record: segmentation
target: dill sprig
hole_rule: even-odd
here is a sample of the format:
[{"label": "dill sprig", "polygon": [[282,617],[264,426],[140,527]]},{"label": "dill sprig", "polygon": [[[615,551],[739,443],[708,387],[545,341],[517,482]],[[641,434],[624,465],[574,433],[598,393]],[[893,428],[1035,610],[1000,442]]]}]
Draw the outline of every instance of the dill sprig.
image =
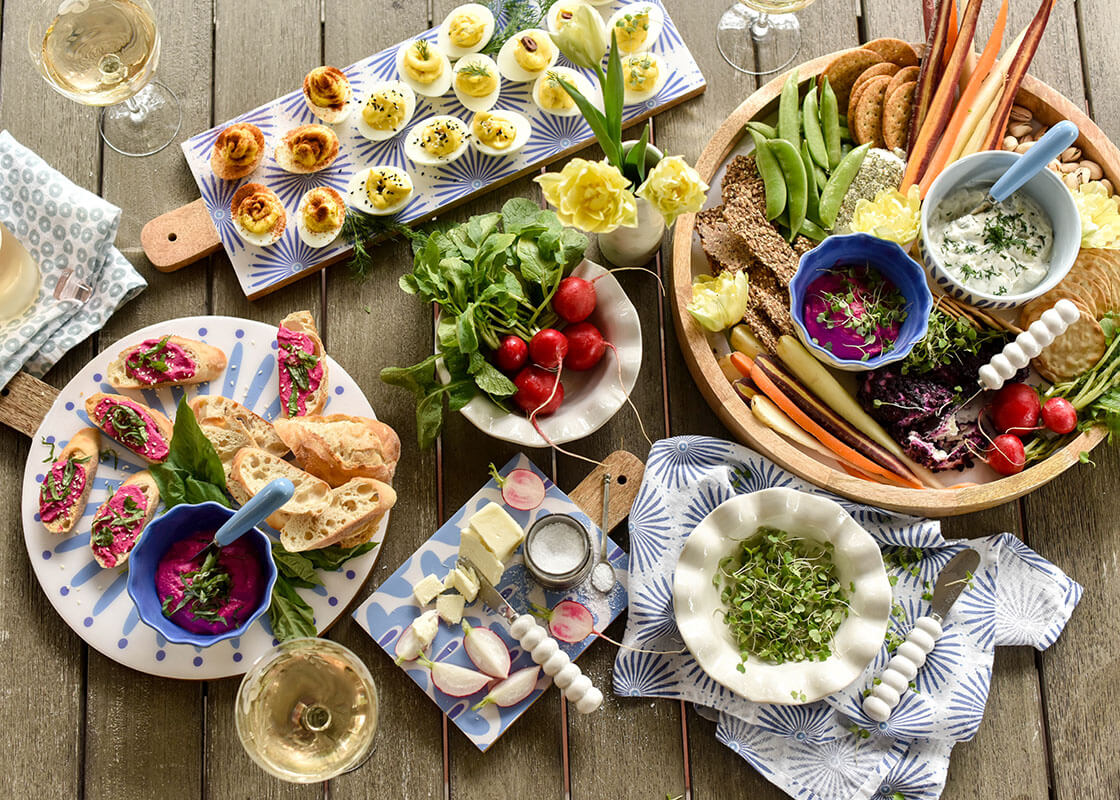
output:
[{"label": "dill sprig", "polygon": [[458,70],[459,73],[471,76],[476,76],[485,77],[491,74],[488,65],[481,63],[473,62],[462,66]]},{"label": "dill sprig", "polygon": [[534,3],[527,0],[491,0],[489,7],[495,18],[499,19],[502,14],[506,14],[506,22],[500,30],[496,30],[488,43],[480,52],[492,55],[498,53],[505,42],[515,35],[527,29],[542,27],[541,23],[556,0],[538,0]]},{"label": "dill sprig", "polygon": [[352,208],[347,211],[340,236],[354,248],[348,266],[352,277],[359,281],[368,278],[375,266],[370,246],[383,239],[398,235],[403,236],[411,241],[426,239],[426,235],[398,222],[395,219],[371,215]]}]

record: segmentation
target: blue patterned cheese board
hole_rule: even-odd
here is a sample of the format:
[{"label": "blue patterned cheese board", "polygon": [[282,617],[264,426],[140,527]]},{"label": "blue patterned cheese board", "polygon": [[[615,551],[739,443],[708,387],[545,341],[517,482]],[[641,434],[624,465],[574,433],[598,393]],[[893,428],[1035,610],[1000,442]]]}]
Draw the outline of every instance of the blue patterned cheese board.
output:
[{"label": "blue patterned cheese board", "polygon": [[[570,514],[588,527],[595,541],[599,541],[599,529],[577,504],[533,465],[527,456],[519,453],[498,472],[504,477],[517,468],[530,470],[543,480],[547,491],[542,505],[528,512],[504,505],[498,484],[492,478],[442,525],[353,615],[392,660],[394,648],[401,634],[423,611],[412,595],[413,586],[428,574],[445,575],[456,564],[461,528],[473,513],[490,502],[499,503],[522,527],[529,528],[537,518],[554,513]],[[619,580],[609,594],[598,593],[588,582],[566,592],[547,591],[529,577],[522,561],[521,548],[510,560],[497,590],[520,613],[529,613],[531,604],[550,609],[563,600],[576,600],[593,613],[596,631],[603,631],[627,606],[626,578],[629,562],[628,554],[608,538],[608,553]],[[487,693],[485,688],[470,697],[456,698],[443,694],[433,684],[428,670],[417,661],[402,663],[402,668],[480,750],[485,751],[550,687],[552,680],[542,673],[534,690],[526,699],[506,709],[490,704],[476,712],[470,708]],[[501,636],[511,652],[510,674],[535,663],[510,634],[503,618],[477,600],[467,606],[463,618],[473,627],[488,627]],[[428,652],[430,659],[475,668],[462,647],[462,629],[442,622]],[[573,661],[597,638],[594,633],[577,643],[558,643]]]},{"label": "blue patterned cheese board", "polygon": [[[383,141],[368,141],[357,130],[358,109],[335,127],[341,150],[335,162],[318,173],[292,174],[280,168],[273,157],[276,143],[291,129],[318,121],[308,108],[301,88],[184,141],[181,146],[199,187],[205,209],[247,297],[255,299],[347,256],[352,249],[340,239],[318,250],[302,242],[295,225],[290,220],[278,242],[265,248],[248,244],[236,233],[229,206],[236,189],[248,182],[261,183],[276,192],[289,215],[293,215],[304,192],[321,185],[331,187],[345,196],[351,175],[377,163],[408,170],[414,185],[413,199],[393,218],[405,224],[421,222],[579,150],[594,138],[582,116],[556,116],[539,110],[531,95],[532,83],[512,83],[503,78],[496,109],[517,112],[529,120],[532,134],[522,150],[509,156],[491,157],[470,148],[457,160],[444,166],[428,167],[414,164],[405,157],[404,143],[414,124],[435,115],[451,114],[469,123],[472,115],[450,90],[441,97],[419,97],[412,121],[399,133]],[[666,10],[662,30],[651,49],[663,62],[668,75],[661,89],[649,99],[624,106],[623,125],[631,125],[704,92],[706,80]],[[215,139],[229,124],[248,122],[260,128],[266,140],[266,156],[258,169],[242,180],[220,180],[211,169],[210,158]],[[345,68],[356,104],[362,103],[374,82],[397,79],[397,44]],[[614,0],[597,8],[607,18],[627,2]],[[436,27],[408,39],[436,40]],[[575,68],[561,55],[558,65]],[[594,84],[593,72],[582,70]],[[661,0],[650,0],[650,5],[662,6]]]}]

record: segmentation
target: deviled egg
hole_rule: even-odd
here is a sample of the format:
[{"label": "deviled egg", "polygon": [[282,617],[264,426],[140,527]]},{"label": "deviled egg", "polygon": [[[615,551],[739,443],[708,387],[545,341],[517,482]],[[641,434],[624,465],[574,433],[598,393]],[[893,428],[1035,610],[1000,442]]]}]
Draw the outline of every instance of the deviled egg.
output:
[{"label": "deviled egg", "polygon": [[497,64],[486,55],[476,53],[466,55],[459,60],[454,67],[453,87],[456,96],[461,104],[468,109],[476,112],[485,111],[493,107],[499,98],[501,81]]},{"label": "deviled egg", "polygon": [[410,131],[406,138],[404,148],[406,157],[415,163],[428,166],[446,165],[458,159],[466,150],[469,144],[469,132],[465,123],[457,117],[448,115],[437,115],[417,123]]},{"label": "deviled egg", "polygon": [[507,39],[498,53],[497,63],[502,76],[512,82],[527,82],[536,80],[539,76],[555,64],[559,56],[559,50],[546,31],[539,29],[526,29]]},{"label": "deviled egg", "polygon": [[365,213],[381,216],[395,214],[406,206],[413,194],[413,184],[408,172],[389,165],[376,165],[356,172],[349,180],[347,190],[350,203]]},{"label": "deviled egg", "polygon": [[471,141],[478,151],[491,156],[505,156],[514,154],[524,146],[531,134],[531,124],[526,118],[516,112],[500,110],[496,111],[483,111],[474,115],[471,122]]},{"label": "deviled egg", "polygon": [[638,2],[626,5],[616,11],[610,18],[608,24],[608,36],[614,32],[619,50],[622,54],[631,54],[649,50],[660,35],[664,24],[664,14],[661,8],[656,5]]},{"label": "deviled egg", "polygon": [[351,111],[352,88],[349,79],[341,70],[332,66],[320,66],[311,70],[304,79],[303,90],[305,100],[311,112],[320,119],[329,124],[334,124],[344,121]]},{"label": "deviled egg", "polygon": [[303,174],[317,172],[329,166],[339,154],[340,147],[338,137],[334,130],[324,125],[312,124],[298,127],[285,134],[275,148],[275,160],[282,169],[289,172]]},{"label": "deviled egg", "polygon": [[302,196],[296,211],[296,220],[297,232],[304,243],[313,248],[325,247],[336,239],[342,228],[346,212],[346,205],[341,195],[332,187],[322,186],[311,189]]},{"label": "deviled egg", "polygon": [[394,80],[374,83],[356,119],[356,126],[359,133],[366,138],[375,141],[380,141],[390,138],[405,128],[415,112],[417,102],[415,93],[411,87],[402,81]]},{"label": "deviled egg", "polygon": [[261,184],[249,183],[240,187],[231,199],[230,209],[232,221],[237,232],[244,240],[253,245],[264,247],[271,245],[280,239],[286,226],[287,214],[279,198],[274,191]]},{"label": "deviled egg", "polygon": [[574,10],[579,6],[588,5],[587,0],[559,0],[550,7],[546,17],[548,30],[551,34],[555,35],[572,19]]},{"label": "deviled egg", "polygon": [[645,102],[657,94],[665,83],[666,69],[660,58],[653,53],[645,52],[626,56],[621,61],[623,75],[624,103],[628,105]]},{"label": "deviled egg", "polygon": [[430,97],[443,96],[451,86],[452,72],[449,58],[437,45],[424,39],[417,39],[400,45],[397,52],[397,67],[401,80],[418,94]]},{"label": "deviled egg", "polygon": [[491,40],[495,26],[495,19],[490,9],[478,3],[468,3],[457,7],[448,14],[440,25],[437,32],[437,44],[452,59],[457,59],[480,50]]},{"label": "deviled egg", "polygon": [[580,113],[578,106],[560,82],[560,77],[573,86],[594,104],[594,90],[589,80],[582,74],[572,69],[560,66],[556,66],[540,76],[534,84],[532,94],[534,102],[542,111],[559,116],[572,116]]}]

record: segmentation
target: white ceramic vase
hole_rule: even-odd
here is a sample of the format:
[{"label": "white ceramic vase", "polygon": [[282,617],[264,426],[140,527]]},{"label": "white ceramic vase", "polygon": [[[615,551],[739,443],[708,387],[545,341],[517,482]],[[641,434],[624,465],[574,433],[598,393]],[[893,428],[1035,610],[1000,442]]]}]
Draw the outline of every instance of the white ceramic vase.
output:
[{"label": "white ceramic vase", "polygon": [[[620,227],[612,232],[598,235],[598,244],[603,257],[613,265],[629,267],[642,266],[648,263],[660,247],[665,229],[664,219],[645,198],[637,198],[637,225],[633,227]],[[653,167],[663,156],[662,152],[651,145],[647,145],[646,160],[647,171]],[[624,152],[628,152],[632,146],[636,144],[636,139],[622,143]]]}]

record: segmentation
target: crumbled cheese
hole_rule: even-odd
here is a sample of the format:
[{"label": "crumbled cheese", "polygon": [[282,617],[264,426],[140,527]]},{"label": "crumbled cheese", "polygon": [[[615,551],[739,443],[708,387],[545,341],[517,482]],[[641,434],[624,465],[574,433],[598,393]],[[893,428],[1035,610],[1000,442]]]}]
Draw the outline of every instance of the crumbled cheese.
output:
[{"label": "crumbled cheese", "polygon": [[843,199],[833,230],[834,234],[846,234],[851,232],[850,225],[856,206],[861,198],[872,202],[883,189],[900,187],[905,171],[905,161],[893,152],[878,148],[873,148],[869,151]]},{"label": "crumbled cheese", "polygon": [[465,605],[465,599],[462,595],[454,594],[447,594],[439,596],[436,606],[439,617],[444,621],[451,625],[457,625],[461,622]]},{"label": "crumbled cheese", "polygon": [[444,589],[443,583],[437,575],[429,574],[413,586],[413,595],[419,604],[423,606],[430,604]]}]

